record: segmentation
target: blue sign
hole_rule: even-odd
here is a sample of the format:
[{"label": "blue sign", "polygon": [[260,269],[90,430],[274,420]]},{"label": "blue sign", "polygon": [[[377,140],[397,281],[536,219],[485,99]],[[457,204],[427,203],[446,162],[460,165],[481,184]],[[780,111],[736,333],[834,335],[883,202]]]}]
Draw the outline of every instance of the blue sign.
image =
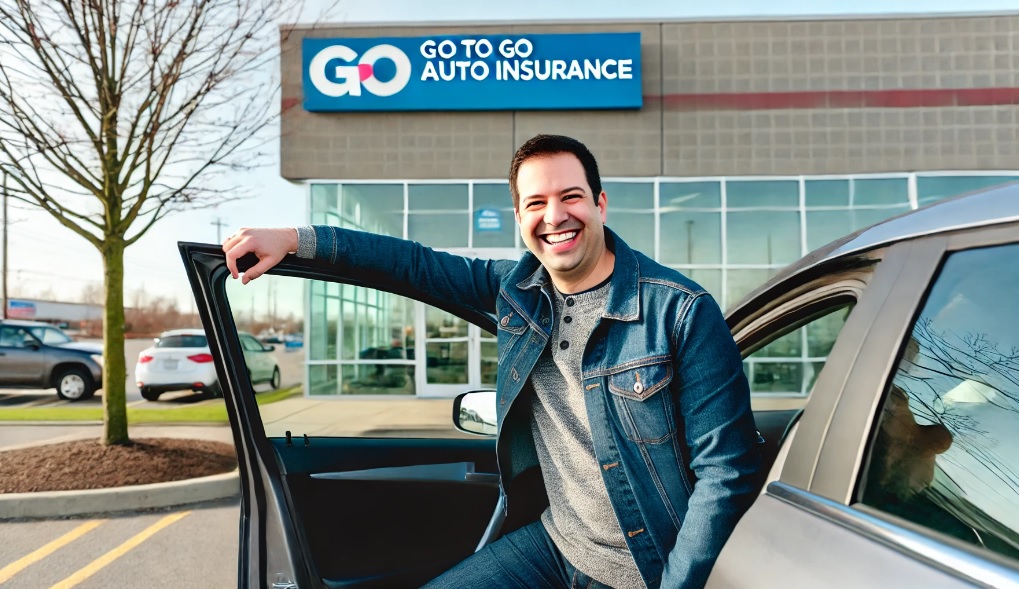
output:
[{"label": "blue sign", "polygon": [[478,210],[475,214],[475,230],[479,232],[494,231],[502,231],[502,216],[500,210],[487,208]]},{"label": "blue sign", "polygon": [[302,42],[304,109],[313,112],[373,111],[552,110],[581,109],[639,109],[642,105],[640,33],[500,35],[321,39],[306,37]]}]

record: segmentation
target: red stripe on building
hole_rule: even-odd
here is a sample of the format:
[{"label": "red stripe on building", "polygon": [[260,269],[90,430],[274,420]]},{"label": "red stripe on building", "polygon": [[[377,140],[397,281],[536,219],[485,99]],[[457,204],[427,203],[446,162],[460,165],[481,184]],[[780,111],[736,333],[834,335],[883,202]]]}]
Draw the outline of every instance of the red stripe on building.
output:
[{"label": "red stripe on building", "polygon": [[668,110],[739,110],[743,111],[789,109],[856,108],[897,108],[1012,105],[1019,104],[1019,87],[997,88],[920,89],[904,90],[848,90],[780,92],[671,94],[660,96],[651,95],[643,97],[648,104],[660,103]]}]

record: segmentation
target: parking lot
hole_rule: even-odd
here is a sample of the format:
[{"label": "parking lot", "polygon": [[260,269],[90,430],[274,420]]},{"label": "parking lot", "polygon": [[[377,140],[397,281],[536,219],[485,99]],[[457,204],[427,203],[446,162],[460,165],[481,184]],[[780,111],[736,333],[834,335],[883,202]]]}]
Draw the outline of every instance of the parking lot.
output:
[{"label": "parking lot", "polygon": [[[136,384],[134,370],[140,352],[152,344],[152,339],[129,339],[125,341],[125,355],[127,370],[127,402],[129,407],[141,406],[146,408],[173,407],[183,404],[217,402],[197,395],[189,391],[173,392],[162,395],[157,402],[149,402],[142,398]],[[0,407],[53,407],[57,406],[80,407],[102,407],[102,390],[93,398],[75,402],[64,401],[58,398],[54,389],[43,390],[33,389],[0,389]],[[303,381],[304,350],[299,348],[288,352],[282,344],[276,344],[272,353],[280,367],[283,387],[299,384]],[[256,385],[257,391],[269,390],[267,384]],[[83,340],[98,343],[102,342],[98,340]]]},{"label": "parking lot", "polygon": [[12,589],[36,589],[44,586],[53,589],[98,589],[108,587],[144,587],[153,589],[188,588],[217,588],[237,586],[237,537],[239,510],[238,499],[232,499],[171,509],[137,513],[45,521],[16,521],[0,523],[0,586]]}]

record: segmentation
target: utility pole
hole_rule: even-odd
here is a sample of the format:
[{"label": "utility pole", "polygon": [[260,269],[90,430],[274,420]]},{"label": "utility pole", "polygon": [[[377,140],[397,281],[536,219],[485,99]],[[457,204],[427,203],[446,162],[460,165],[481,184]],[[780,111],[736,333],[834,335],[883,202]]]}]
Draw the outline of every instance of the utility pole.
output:
[{"label": "utility pole", "polygon": [[222,243],[221,236],[221,229],[227,224],[220,218],[216,216],[216,220],[210,224],[216,226],[217,230],[217,239],[216,243]]}]

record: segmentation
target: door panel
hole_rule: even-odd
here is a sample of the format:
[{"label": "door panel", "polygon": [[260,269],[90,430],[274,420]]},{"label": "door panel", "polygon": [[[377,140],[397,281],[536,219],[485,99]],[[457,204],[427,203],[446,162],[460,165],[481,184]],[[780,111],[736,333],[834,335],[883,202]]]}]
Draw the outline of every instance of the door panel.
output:
[{"label": "door panel", "polygon": [[[974,558],[969,554],[946,546],[925,545],[920,537],[849,508],[775,482],[741,520],[719,557],[706,586],[710,589],[745,587],[757,589],[812,589],[837,586],[841,589],[888,587],[963,588],[989,586],[1014,586],[1014,582],[1004,585],[985,585],[978,579],[964,577],[939,568],[936,563],[956,563]],[[979,568],[986,572],[995,571],[1008,577],[1008,571],[991,563],[981,561]]]},{"label": "door panel", "polygon": [[[399,395],[373,397],[396,401],[382,413],[392,421],[392,431],[359,433],[354,437],[330,437],[315,431],[315,426],[328,427],[322,411],[308,410],[312,418],[295,421],[283,436],[267,437],[262,413],[287,412],[281,405],[258,406],[244,366],[244,351],[236,331],[255,321],[258,299],[237,299],[238,293],[253,294],[252,288],[226,288],[227,273],[219,247],[181,243],[182,252],[224,390],[239,459],[242,482],[239,586],[260,587],[293,583],[301,587],[418,587],[476,550],[499,503],[494,439],[472,438],[454,431],[451,410],[432,411],[446,432],[401,430],[401,420],[409,413],[422,412],[432,400],[409,399]],[[330,367],[340,380],[345,372],[334,369],[347,363],[373,378],[373,390],[385,391],[384,383],[407,374],[407,364],[414,362],[412,334],[402,333],[407,313],[393,311],[386,296],[361,293],[369,289],[417,299],[494,333],[494,318],[481,312],[458,308],[427,293],[416,292],[381,275],[350,277],[343,282],[355,286],[353,301],[370,309],[358,321],[350,359],[309,358],[312,364]],[[326,283],[336,280],[337,268],[289,257],[271,273]],[[398,356],[364,358],[360,347],[369,335],[388,344],[403,335]],[[342,328],[324,326],[325,342],[344,343]],[[320,389],[340,396],[345,390],[341,383]],[[336,399],[324,401],[334,411],[349,404]],[[241,260],[242,271],[256,261],[251,257]],[[311,312],[311,321],[326,321],[326,316]],[[346,302],[339,288],[337,301]]]}]

